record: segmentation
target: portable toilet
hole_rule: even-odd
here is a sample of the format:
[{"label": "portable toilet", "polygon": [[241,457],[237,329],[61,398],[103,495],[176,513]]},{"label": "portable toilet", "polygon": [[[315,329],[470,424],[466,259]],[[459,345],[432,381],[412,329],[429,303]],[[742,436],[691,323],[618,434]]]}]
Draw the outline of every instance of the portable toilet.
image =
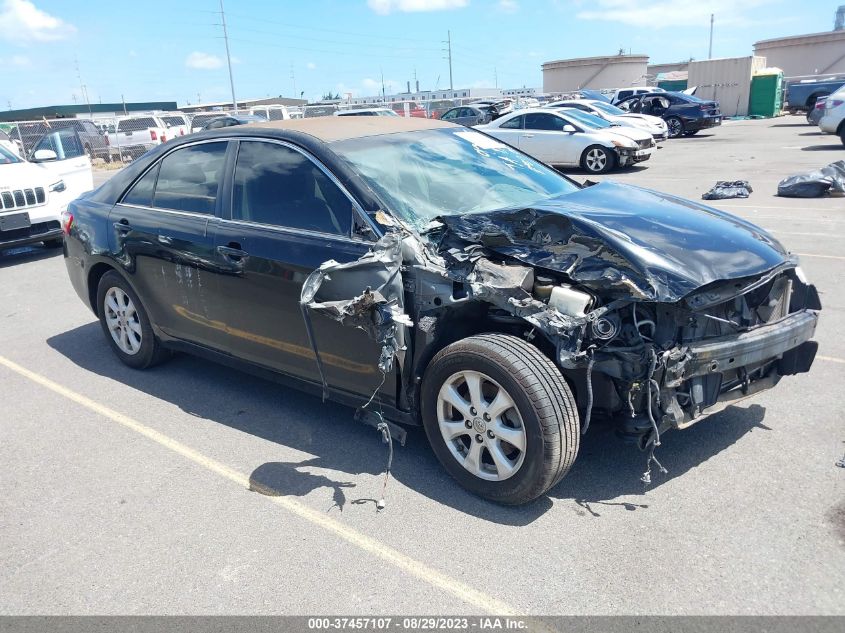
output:
[{"label": "portable toilet", "polygon": [[753,116],[772,117],[777,116],[781,111],[783,104],[784,75],[781,69],[772,67],[760,69],[754,72],[751,81],[751,86],[749,102],[749,115]]}]

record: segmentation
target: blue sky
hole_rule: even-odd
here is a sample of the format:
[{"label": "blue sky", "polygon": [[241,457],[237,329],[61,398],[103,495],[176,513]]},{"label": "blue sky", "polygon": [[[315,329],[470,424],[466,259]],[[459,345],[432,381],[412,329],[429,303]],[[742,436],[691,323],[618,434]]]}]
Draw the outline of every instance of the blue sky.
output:
[{"label": "blue sky", "polygon": [[[619,49],[650,55],[652,63],[707,57],[709,13],[715,13],[714,57],[750,55],[754,41],[781,36],[832,30],[836,0],[637,0],[225,0],[236,92],[239,98],[303,94],[312,100],[329,91],[362,96],[380,92],[382,72],[388,89],[402,90],[415,73],[422,89],[449,87],[449,69],[442,50],[449,29],[453,39],[453,74],[455,87],[539,87],[542,83],[540,63],[555,59],[618,53]],[[92,102],[155,100],[176,100],[179,104],[227,100],[229,92],[218,0],[73,1],[63,0],[0,0],[0,110],[83,101],[80,84],[85,84]]]}]

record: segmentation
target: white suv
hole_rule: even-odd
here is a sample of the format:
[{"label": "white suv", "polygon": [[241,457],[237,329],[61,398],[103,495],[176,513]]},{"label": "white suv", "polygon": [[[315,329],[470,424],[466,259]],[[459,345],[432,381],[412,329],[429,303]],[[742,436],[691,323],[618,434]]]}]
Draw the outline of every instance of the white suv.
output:
[{"label": "white suv", "polygon": [[820,129],[826,133],[839,135],[842,142],[845,146],[845,86],[827,97],[824,108],[824,112],[819,122]]},{"label": "white suv", "polygon": [[67,209],[68,203],[93,187],[93,180],[90,160],[79,137],[73,129],[67,128],[53,131],[40,138],[33,146],[32,162],[27,162],[0,144],[0,250],[43,241],[49,248],[62,246],[62,213]]}]

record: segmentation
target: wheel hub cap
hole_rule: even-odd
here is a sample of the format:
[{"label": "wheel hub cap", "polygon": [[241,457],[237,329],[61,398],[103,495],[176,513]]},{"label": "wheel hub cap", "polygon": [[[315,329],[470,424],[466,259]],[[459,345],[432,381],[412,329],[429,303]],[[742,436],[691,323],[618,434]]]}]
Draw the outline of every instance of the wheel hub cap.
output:
[{"label": "wheel hub cap", "polygon": [[513,477],[523,464],[527,442],[527,437],[521,417],[513,399],[507,391],[484,373],[473,371],[460,371],[449,377],[443,384],[439,392],[437,402],[437,416],[440,432],[452,457],[474,476],[491,481],[500,481]]}]

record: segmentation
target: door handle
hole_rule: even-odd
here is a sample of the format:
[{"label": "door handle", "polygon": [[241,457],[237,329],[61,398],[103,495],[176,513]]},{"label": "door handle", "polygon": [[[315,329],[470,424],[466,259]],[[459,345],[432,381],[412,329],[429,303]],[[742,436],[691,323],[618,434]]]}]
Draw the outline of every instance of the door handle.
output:
[{"label": "door handle", "polygon": [[127,219],[123,218],[118,222],[114,223],[115,230],[119,232],[126,233],[132,230],[132,228]]},{"label": "door handle", "polygon": [[522,138],[534,138],[534,135],[532,134],[524,134],[523,133]]},{"label": "door handle", "polygon": [[231,243],[226,246],[221,245],[216,247],[216,250],[226,259],[233,262],[241,262],[247,258],[248,258],[248,253],[240,249],[240,245],[235,243]]}]

